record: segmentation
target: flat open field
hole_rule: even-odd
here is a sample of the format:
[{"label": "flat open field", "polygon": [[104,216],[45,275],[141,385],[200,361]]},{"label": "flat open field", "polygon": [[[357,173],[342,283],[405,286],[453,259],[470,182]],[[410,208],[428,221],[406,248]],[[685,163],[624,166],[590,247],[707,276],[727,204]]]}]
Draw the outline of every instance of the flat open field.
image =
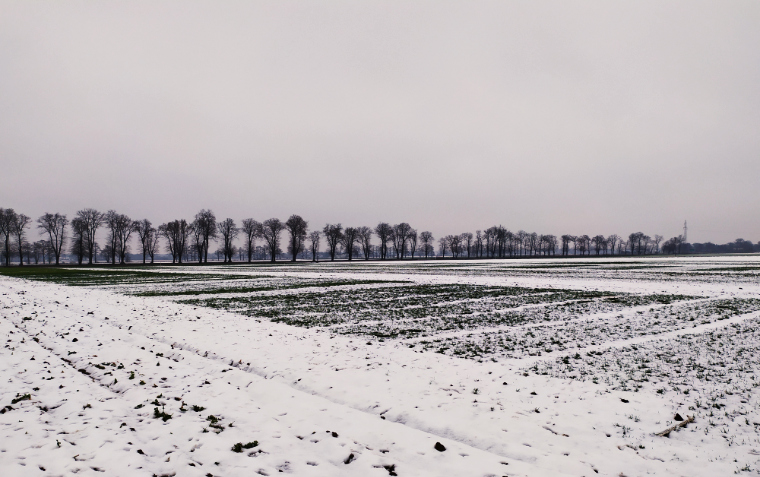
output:
[{"label": "flat open field", "polygon": [[[718,257],[330,263],[264,266],[21,268],[0,269],[0,360],[0,475],[239,476],[249,475],[472,476],[707,476],[760,474],[760,256]],[[666,437],[655,434],[683,422],[689,422]]]}]

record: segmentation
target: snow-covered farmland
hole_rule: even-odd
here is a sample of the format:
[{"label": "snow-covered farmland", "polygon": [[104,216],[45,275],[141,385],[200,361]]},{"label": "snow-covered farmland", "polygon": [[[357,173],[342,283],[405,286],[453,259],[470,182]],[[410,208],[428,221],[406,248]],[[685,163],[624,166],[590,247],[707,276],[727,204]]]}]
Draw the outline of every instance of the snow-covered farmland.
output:
[{"label": "snow-covered farmland", "polygon": [[[760,467],[760,350],[760,258],[750,256],[722,258],[387,262],[245,266],[2,270],[0,281],[2,347],[0,374],[0,475],[275,475],[530,475],[704,475],[755,474]],[[695,420],[663,437],[654,434],[690,419]]]}]

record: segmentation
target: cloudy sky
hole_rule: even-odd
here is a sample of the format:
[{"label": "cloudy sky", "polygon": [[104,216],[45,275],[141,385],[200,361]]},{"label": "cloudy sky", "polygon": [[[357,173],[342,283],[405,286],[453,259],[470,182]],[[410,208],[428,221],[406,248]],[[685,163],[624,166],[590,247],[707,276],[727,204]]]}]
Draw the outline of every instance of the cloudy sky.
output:
[{"label": "cloudy sky", "polygon": [[0,204],[35,217],[46,211],[72,214],[80,208],[112,209],[156,223],[193,216],[200,208],[211,208],[218,217],[265,219],[300,214],[315,228],[334,221],[347,226],[406,221],[437,236],[500,225],[542,233],[676,235],[687,218],[692,241],[760,240],[760,2],[580,2],[310,1],[232,2],[37,2],[21,0],[0,2]]}]

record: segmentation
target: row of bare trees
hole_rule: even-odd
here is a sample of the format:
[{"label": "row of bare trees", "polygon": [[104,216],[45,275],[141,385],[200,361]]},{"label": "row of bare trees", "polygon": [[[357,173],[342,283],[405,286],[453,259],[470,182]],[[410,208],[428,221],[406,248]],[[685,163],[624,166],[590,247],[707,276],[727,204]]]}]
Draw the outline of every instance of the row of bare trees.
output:
[{"label": "row of bare trees", "polygon": [[[150,222],[146,220],[142,222],[145,233],[140,235],[148,238],[142,241],[144,250],[152,251],[155,237],[164,237],[167,243],[167,247],[174,263],[184,263],[190,254],[197,258],[198,263],[207,263],[209,248],[211,241],[219,240],[222,244],[221,250],[225,262],[232,262],[238,249],[234,245],[235,240],[242,235],[245,253],[249,262],[251,262],[256,248],[255,243],[257,239],[263,239],[273,262],[280,252],[282,230],[288,230],[291,234],[288,249],[299,251],[303,249],[308,227],[306,221],[294,214],[285,222],[275,218],[259,222],[251,218],[244,219],[240,228],[231,217],[218,222],[212,211],[203,209],[198,213],[193,221],[188,223],[185,219],[180,219],[163,224],[151,231]],[[149,252],[152,262],[154,253]],[[142,254],[144,263],[146,251]]]},{"label": "row of bare trees", "polygon": [[24,214],[19,214],[10,208],[6,209],[0,208],[0,237],[3,241],[3,253],[5,265],[10,265],[12,251],[11,246],[11,238],[15,239],[17,245],[16,249],[19,255],[19,263],[23,266],[24,249],[37,249],[44,254],[50,252],[55,256],[55,264],[59,264],[65,235],[65,228],[68,223],[66,217],[59,214],[52,214],[46,213],[37,220],[38,226],[44,234],[48,234],[49,240],[41,244],[36,241],[33,247],[28,247],[26,239],[26,231],[32,219]]},{"label": "row of bare trees", "polygon": [[587,235],[564,235],[561,237],[562,247],[561,255],[570,255],[570,244],[572,244],[573,255],[591,255],[593,250],[596,255],[612,255],[616,254],[620,255],[628,253],[631,255],[642,255],[660,253],[660,247],[663,237],[655,234],[653,238],[641,232],[636,232],[629,235],[627,240],[615,234],[606,237],[603,235],[598,235],[591,237]]},{"label": "row of bare trees", "polygon": [[[260,222],[251,218],[243,219],[239,228],[232,218],[218,220],[212,211],[203,209],[190,221],[179,219],[154,227],[149,219],[134,220],[113,210],[102,212],[89,208],[80,210],[70,222],[65,215],[46,213],[37,219],[37,227],[47,240],[27,243],[26,234],[32,219],[11,209],[0,209],[0,235],[5,266],[10,265],[12,253],[17,253],[22,266],[24,256],[60,263],[65,241],[70,241],[70,252],[79,264],[96,262],[98,253],[112,264],[128,261],[130,239],[138,239],[143,263],[153,263],[162,239],[174,263],[185,263],[191,259],[204,264],[208,259],[210,243],[218,241],[221,245],[216,254],[223,257],[224,262],[232,262],[236,256],[250,262],[264,250],[269,260],[274,261],[282,252],[282,231],[288,232],[286,248],[291,260],[309,255],[315,261],[319,255],[321,240],[325,239],[330,260],[342,253],[349,260],[360,258],[398,259],[436,256],[435,239],[430,231],[418,232],[406,222],[393,225],[383,222],[374,226],[343,227],[341,223],[327,224],[320,230],[309,231],[308,222],[298,215],[292,215],[285,221],[273,218]],[[498,258],[520,256],[555,256],[559,246],[561,255],[602,255],[627,254],[636,255],[660,253],[661,235],[651,237],[641,232],[632,233],[625,239],[617,235],[563,235],[559,237],[522,231],[512,232],[502,226],[493,226],[484,230],[440,237],[436,254],[442,257],[465,258]],[[667,241],[661,246],[664,253],[679,253],[684,243],[680,236]],[[107,231],[105,246],[100,248],[95,237],[101,228]],[[242,248],[234,245],[239,237],[242,241]],[[257,241],[263,241],[263,248],[256,245]],[[373,245],[373,236],[379,244]]]},{"label": "row of bare trees", "polygon": [[452,255],[459,256],[466,252],[468,257],[472,255],[479,257],[491,257],[500,258],[526,255],[531,256],[556,254],[557,238],[553,235],[546,235],[522,231],[512,232],[502,226],[493,226],[483,231],[476,231],[475,235],[467,233],[460,236],[458,247],[451,246]]},{"label": "row of bare trees", "polygon": [[679,235],[664,242],[662,248],[663,253],[670,254],[677,254],[682,253],[682,248],[685,243],[684,239],[682,235]]},{"label": "row of bare trees", "polygon": [[[432,234],[424,231],[420,234],[407,223],[392,225],[381,221],[374,229],[367,226],[343,228],[342,224],[326,224],[322,230],[328,245],[330,259],[334,260],[340,246],[346,253],[348,260],[353,260],[356,253],[360,253],[365,260],[369,260],[373,252],[372,236],[376,235],[380,243],[377,247],[381,261],[387,259],[390,250],[397,260],[409,256],[413,258],[420,251],[419,246],[421,239],[432,245]],[[312,251],[318,250],[319,232],[312,232],[309,237],[312,245]],[[426,257],[431,254],[431,249],[422,247]],[[315,253],[311,255],[316,258]]]}]

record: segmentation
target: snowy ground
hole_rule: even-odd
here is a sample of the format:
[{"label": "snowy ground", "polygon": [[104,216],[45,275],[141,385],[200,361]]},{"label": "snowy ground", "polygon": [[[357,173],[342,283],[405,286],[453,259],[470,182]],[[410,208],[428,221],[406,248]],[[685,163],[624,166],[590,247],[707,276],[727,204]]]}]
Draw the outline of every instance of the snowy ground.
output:
[{"label": "snowy ground", "polygon": [[[760,326],[760,257],[720,258],[468,261],[453,262],[324,264],[274,267],[165,267],[0,277],[0,334],[5,342],[0,355],[0,475],[275,475],[518,475],[707,476],[756,473],[760,466]],[[677,423],[676,415],[695,420],[666,438],[653,435]]]}]

